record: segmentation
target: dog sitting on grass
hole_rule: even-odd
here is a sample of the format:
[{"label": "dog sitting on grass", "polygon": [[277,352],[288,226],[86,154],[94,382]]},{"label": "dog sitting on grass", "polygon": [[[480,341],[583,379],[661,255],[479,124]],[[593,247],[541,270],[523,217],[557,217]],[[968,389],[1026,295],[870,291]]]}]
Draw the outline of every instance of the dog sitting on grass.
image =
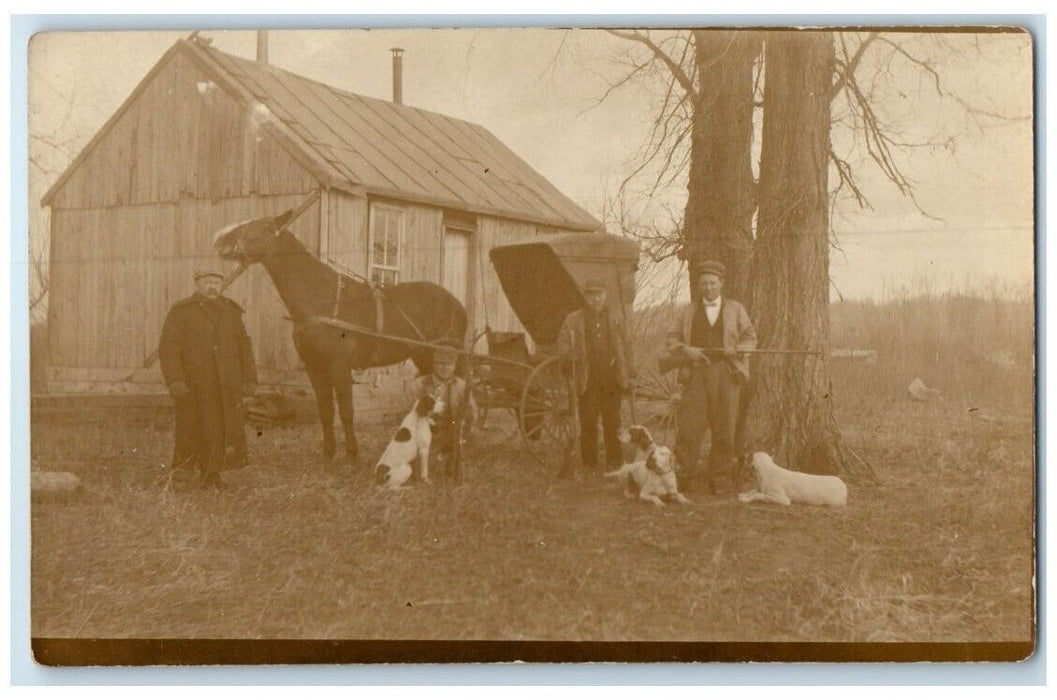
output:
[{"label": "dog sitting on grass", "polygon": [[738,495],[738,499],[743,503],[762,501],[788,505],[795,503],[810,505],[842,507],[847,504],[847,486],[839,477],[830,475],[816,475],[791,471],[778,466],[769,454],[762,452],[754,452],[752,459],[752,465],[758,489]]},{"label": "dog sitting on grass", "polygon": [[432,395],[424,394],[416,402],[412,409],[402,421],[397,431],[381,456],[374,470],[375,480],[378,485],[393,490],[408,488],[405,484],[413,473],[411,464],[417,456],[420,463],[420,475],[423,482],[429,482],[429,453],[432,440],[432,414],[437,411],[439,402]]},{"label": "dog sitting on grass", "polygon": [[651,502],[656,506],[664,506],[663,498],[670,498],[681,504],[690,503],[678,490],[676,476],[672,468],[672,458],[670,449],[665,446],[654,446],[645,459],[625,463],[620,469],[606,473],[606,477],[617,478],[623,486],[625,497]]}]

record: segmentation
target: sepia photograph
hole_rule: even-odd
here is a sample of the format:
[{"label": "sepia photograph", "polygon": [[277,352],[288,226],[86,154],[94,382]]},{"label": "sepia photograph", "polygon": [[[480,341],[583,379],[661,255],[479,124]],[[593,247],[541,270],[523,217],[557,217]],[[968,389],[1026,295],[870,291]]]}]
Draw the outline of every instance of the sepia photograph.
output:
[{"label": "sepia photograph", "polygon": [[30,623],[34,661],[47,666],[534,661],[1026,661],[1037,649],[1035,50],[1032,34],[1021,26],[601,27],[587,28],[301,29],[165,31],[44,31],[28,42]]}]

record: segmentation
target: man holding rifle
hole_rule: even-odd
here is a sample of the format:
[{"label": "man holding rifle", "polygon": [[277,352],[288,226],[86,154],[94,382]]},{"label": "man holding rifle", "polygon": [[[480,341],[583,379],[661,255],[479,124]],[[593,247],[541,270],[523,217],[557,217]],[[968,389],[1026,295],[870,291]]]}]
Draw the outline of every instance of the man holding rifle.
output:
[{"label": "man holding rifle", "polygon": [[737,301],[723,298],[721,293],[726,272],[724,265],[717,261],[705,261],[696,280],[701,299],[680,314],[668,337],[667,348],[672,360],[680,360],[683,365],[679,375],[683,384],[682,402],[678,410],[675,456],[682,467],[679,484],[687,491],[701,481],[699,463],[701,442],[707,429],[711,429],[712,437],[707,470],[704,475],[711,493],[718,495],[733,495],[739,486],[735,481],[737,457],[734,452],[735,431],[742,386],[749,381],[747,353],[756,349],[756,332],[744,307]]}]

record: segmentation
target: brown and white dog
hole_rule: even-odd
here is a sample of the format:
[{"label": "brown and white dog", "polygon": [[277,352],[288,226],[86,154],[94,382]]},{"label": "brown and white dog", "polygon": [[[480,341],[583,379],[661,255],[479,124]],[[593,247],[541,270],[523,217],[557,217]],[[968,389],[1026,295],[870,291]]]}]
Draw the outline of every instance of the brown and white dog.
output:
[{"label": "brown and white dog", "polygon": [[619,479],[623,486],[625,498],[636,498],[650,502],[657,506],[664,506],[663,498],[671,498],[681,504],[690,503],[678,490],[676,476],[672,468],[672,456],[669,447],[654,445],[645,459],[625,463],[621,468],[605,474],[605,476]]},{"label": "brown and white dog", "polygon": [[412,409],[402,421],[392,439],[379,459],[374,471],[376,484],[394,490],[406,488],[405,484],[413,473],[411,463],[417,456],[420,462],[420,473],[422,482],[429,482],[429,454],[432,438],[432,421],[431,414],[442,409],[437,405],[442,403],[427,393],[418,399]]},{"label": "brown and white dog", "polygon": [[656,446],[655,442],[648,429],[641,425],[633,425],[625,429],[621,428],[618,432],[618,440],[623,445],[632,447],[634,451],[633,462],[642,461],[646,460],[649,455]]},{"label": "brown and white dog", "polygon": [[830,475],[816,475],[791,471],[778,466],[769,454],[762,452],[754,452],[752,459],[752,465],[758,489],[738,495],[739,501],[746,503],[756,501],[771,502],[786,505],[797,503],[812,505],[842,507],[847,504],[847,486],[839,477]]}]

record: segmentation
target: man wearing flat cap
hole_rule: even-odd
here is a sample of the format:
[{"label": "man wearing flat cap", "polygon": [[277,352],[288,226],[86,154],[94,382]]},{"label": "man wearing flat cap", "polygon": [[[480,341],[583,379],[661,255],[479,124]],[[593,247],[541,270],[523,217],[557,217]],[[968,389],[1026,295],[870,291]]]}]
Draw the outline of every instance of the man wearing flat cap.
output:
[{"label": "man wearing flat cap", "polygon": [[699,467],[700,449],[705,432],[711,429],[711,446],[705,478],[707,488],[715,495],[730,495],[737,491],[736,474],[735,431],[742,386],[748,382],[749,370],[746,351],[756,348],[756,332],[744,307],[737,301],[723,297],[721,293],[726,273],[725,266],[719,261],[706,261],[700,267],[696,281],[700,299],[680,314],[669,334],[667,345],[668,353],[685,358],[689,364],[680,371],[683,382],[682,401],[678,409],[675,454],[681,467],[680,484],[685,490],[697,489],[702,477]]},{"label": "man wearing flat cap", "polygon": [[[611,313],[607,305],[606,288],[600,280],[590,279],[583,285],[584,307],[568,315],[562,325],[555,348],[555,352],[572,360],[575,385],[579,395],[579,409],[581,461],[585,471],[598,471],[598,421],[602,421],[606,464],[615,470],[623,463],[622,449],[618,438],[622,394],[628,390],[632,360],[630,339],[620,314]],[[571,464],[563,465],[560,476],[571,476]]]},{"label": "man wearing flat cap", "polygon": [[197,270],[194,275],[195,293],[173,305],[164,322],[159,345],[159,356],[162,373],[174,402],[175,431],[173,469],[198,468],[204,487],[222,488],[220,473],[223,469],[244,466],[247,458],[243,398],[256,392],[257,376],[251,342],[243,322],[243,309],[238,303],[221,295],[222,273],[212,268]]}]

